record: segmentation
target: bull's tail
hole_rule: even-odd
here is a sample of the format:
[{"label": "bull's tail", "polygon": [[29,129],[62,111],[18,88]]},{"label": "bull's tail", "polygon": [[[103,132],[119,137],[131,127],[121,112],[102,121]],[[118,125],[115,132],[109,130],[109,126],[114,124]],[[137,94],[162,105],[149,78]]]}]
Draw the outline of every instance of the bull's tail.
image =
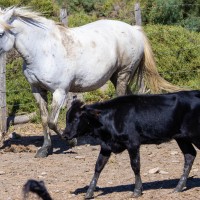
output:
[{"label": "bull's tail", "polygon": [[[159,93],[162,91],[170,92],[174,92],[182,90],[181,88],[170,83],[163,78],[162,78],[158,72],[154,58],[153,52],[150,44],[148,39],[146,35],[143,31],[142,28],[139,29],[143,35],[144,41],[144,58],[141,64],[143,64],[142,68],[144,69],[138,71],[142,73],[142,77],[144,77],[145,87],[146,85],[148,89],[149,88],[152,93]],[[138,75],[141,77],[141,74]]]}]

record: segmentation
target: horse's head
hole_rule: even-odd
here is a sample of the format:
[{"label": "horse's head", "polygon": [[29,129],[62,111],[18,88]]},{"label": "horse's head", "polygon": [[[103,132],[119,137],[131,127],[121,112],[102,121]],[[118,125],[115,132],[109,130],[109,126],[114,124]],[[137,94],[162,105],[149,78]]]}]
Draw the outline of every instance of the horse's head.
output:
[{"label": "horse's head", "polygon": [[12,49],[14,45],[15,40],[15,36],[13,32],[12,33],[12,28],[13,28],[11,24],[14,19],[14,8],[9,8],[11,9],[4,10],[0,10],[0,54],[4,52],[6,52]]}]

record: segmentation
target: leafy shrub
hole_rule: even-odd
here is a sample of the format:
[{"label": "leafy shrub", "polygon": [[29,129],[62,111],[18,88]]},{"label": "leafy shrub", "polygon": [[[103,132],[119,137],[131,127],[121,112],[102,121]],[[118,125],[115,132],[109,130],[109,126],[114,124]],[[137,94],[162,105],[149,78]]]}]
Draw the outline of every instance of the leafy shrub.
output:
[{"label": "leafy shrub", "polygon": [[59,0],[57,1],[60,6],[65,5],[66,5],[70,14],[74,13],[75,12],[85,11],[86,12],[92,12],[94,10],[94,6],[96,2],[101,2],[104,0],[96,0],[98,1],[94,0]]},{"label": "leafy shrub", "polygon": [[173,83],[180,85],[191,87],[190,83],[199,79],[200,55],[199,57],[200,49],[200,34],[195,32],[191,32],[181,27],[174,26],[152,25],[148,25],[144,27],[147,35],[151,42],[157,64],[159,70],[166,79]]},{"label": "leafy shrub", "polygon": [[28,4],[28,6],[30,6],[34,9],[42,13],[47,17],[52,17],[58,12],[58,8],[56,4],[53,4],[52,0],[31,0]]},{"label": "leafy shrub", "polygon": [[200,7],[199,0],[164,0],[166,1],[160,0],[142,0],[141,4],[142,8],[142,13],[143,23],[147,24],[152,23],[150,24],[177,25],[181,25],[186,28],[188,28],[195,31],[200,31],[200,17],[199,19],[200,11]]},{"label": "leafy shrub", "polygon": [[84,25],[91,22],[96,21],[97,19],[96,15],[89,15],[86,13],[82,11],[78,13],[76,13],[74,14],[69,16],[69,27],[74,27]]},{"label": "leafy shrub", "polygon": [[6,94],[8,111],[8,115],[12,115],[16,113],[19,114],[25,113],[29,113],[37,110],[37,107],[35,99],[32,94],[31,91],[30,86],[28,82],[22,72],[22,59],[18,58],[11,63],[7,64],[6,69],[6,82],[7,92]]},{"label": "leafy shrub", "polygon": [[0,0],[0,7],[4,8],[9,7],[15,5],[20,5],[21,4],[21,0]]}]

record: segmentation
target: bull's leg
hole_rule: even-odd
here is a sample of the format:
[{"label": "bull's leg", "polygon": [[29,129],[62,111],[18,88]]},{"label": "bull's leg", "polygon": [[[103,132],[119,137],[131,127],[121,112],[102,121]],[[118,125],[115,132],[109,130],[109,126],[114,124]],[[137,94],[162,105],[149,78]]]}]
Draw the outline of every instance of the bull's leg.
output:
[{"label": "bull's leg", "polygon": [[[49,128],[53,130],[58,135],[62,138],[62,134],[61,130],[58,129],[57,124],[58,119],[60,111],[64,103],[66,98],[66,94],[64,90],[60,89],[57,89],[53,94],[53,99],[51,107],[51,113],[48,120],[48,124]],[[76,139],[71,139],[73,140],[68,141],[69,145],[74,146],[76,145],[77,141]]]},{"label": "bull's leg", "polygon": [[191,169],[195,158],[196,156],[196,151],[193,146],[190,142],[182,139],[178,139],[176,140],[184,156],[184,160],[185,160],[184,166],[183,173],[178,183],[178,184],[174,190],[174,192],[181,192],[186,185],[187,179],[189,175]]},{"label": "bull's leg", "polygon": [[93,197],[94,191],[96,187],[97,182],[101,172],[106,164],[111,154],[111,151],[104,148],[101,148],[101,150],[98,157],[95,168],[95,172],[93,177],[91,181],[85,197],[85,199],[89,199]]},{"label": "bull's leg", "polygon": [[49,149],[50,151],[51,145],[51,139],[49,133],[49,129],[47,123],[48,118],[47,101],[47,91],[40,88],[32,87],[32,92],[39,106],[42,123],[43,128],[44,140],[42,147],[38,150],[35,156],[36,157],[46,157],[48,154]]},{"label": "bull's leg", "polygon": [[135,176],[135,183],[134,194],[133,192],[134,197],[138,197],[142,195],[142,182],[140,174],[140,158],[139,147],[135,147],[135,148],[128,149],[128,151],[130,159],[131,166],[134,172]]}]

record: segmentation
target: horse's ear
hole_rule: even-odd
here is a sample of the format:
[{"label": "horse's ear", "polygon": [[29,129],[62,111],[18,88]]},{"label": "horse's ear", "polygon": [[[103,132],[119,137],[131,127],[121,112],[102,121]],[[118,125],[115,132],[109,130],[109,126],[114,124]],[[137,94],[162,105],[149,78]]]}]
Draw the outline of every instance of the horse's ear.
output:
[{"label": "horse's ear", "polygon": [[8,23],[10,21],[14,14],[14,9],[16,8],[12,7],[11,9],[7,10],[3,17],[3,19],[6,20],[4,21]]}]

